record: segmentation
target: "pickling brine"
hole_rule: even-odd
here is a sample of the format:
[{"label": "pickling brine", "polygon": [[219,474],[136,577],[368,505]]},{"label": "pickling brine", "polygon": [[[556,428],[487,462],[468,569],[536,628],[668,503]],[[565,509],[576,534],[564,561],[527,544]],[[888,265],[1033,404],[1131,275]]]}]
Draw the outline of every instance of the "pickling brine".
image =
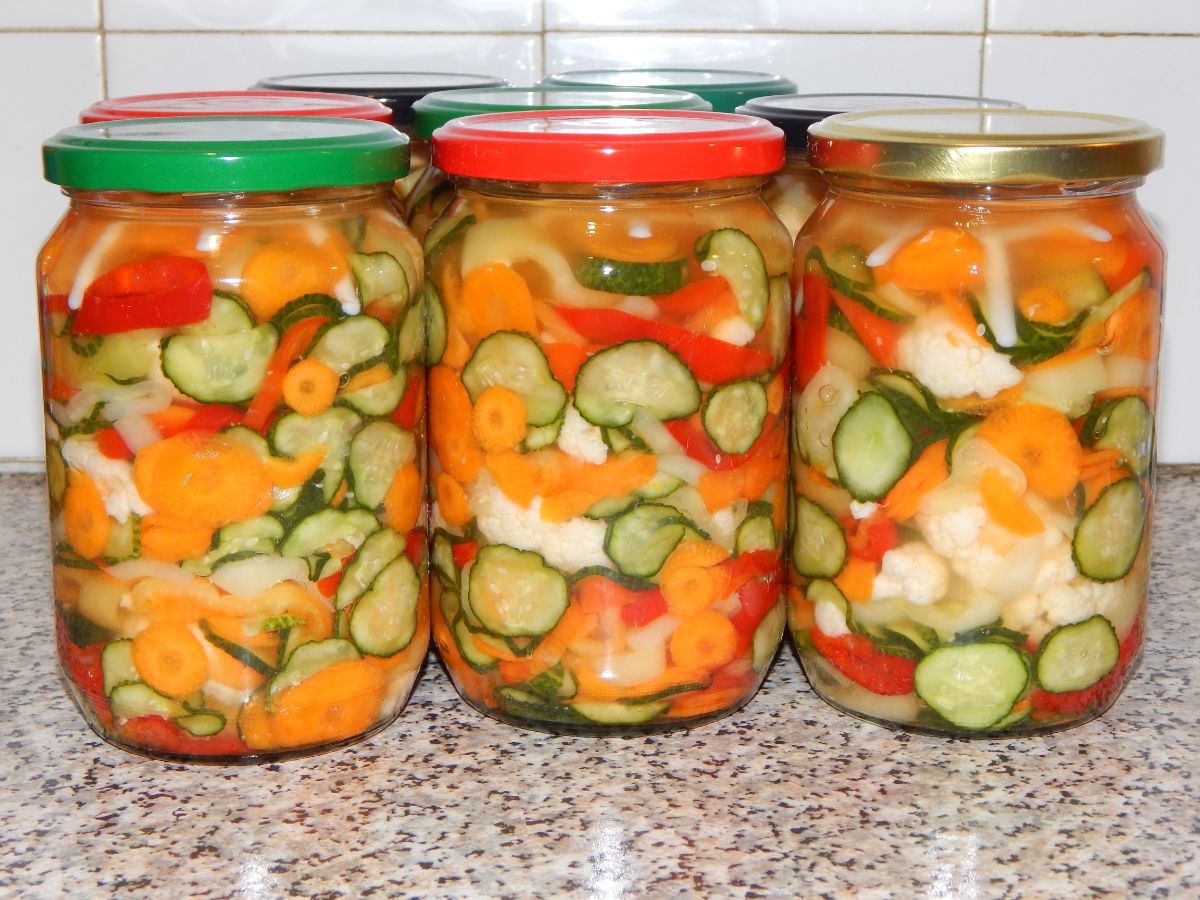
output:
[{"label": "pickling brine", "polygon": [[[423,508],[423,264],[418,246],[389,204],[390,181],[404,168],[404,139],[387,125],[322,120],[181,119],[70,128],[47,144],[47,176],[67,186],[71,208],[47,243],[39,261],[55,611],[59,654],[75,699],[94,730],[119,746],[156,756],[215,762],[256,761],[324,749],[362,737],[391,721],[407,700],[428,644],[426,536]],[[329,156],[362,153],[361,184],[337,184],[338,175],[305,157],[314,146]],[[166,156],[135,171],[125,168],[127,154]],[[207,168],[213,145],[221,146],[227,168],[215,173]],[[271,189],[290,179],[326,186],[284,191]],[[250,193],[217,192],[224,179]]]},{"label": "pickling brine", "polygon": [[[1147,586],[1163,265],[1161,246],[1133,197],[1132,187],[1157,161],[1157,133],[1126,120],[1068,121],[1063,136],[1043,119],[999,119],[994,133],[955,132],[967,119],[909,117],[894,125],[887,118],[837,117],[812,130],[825,141],[813,158],[830,178],[832,189],[797,241],[792,574],[789,621],[808,676],[819,694],[846,711],[889,724],[950,733],[993,734],[1061,728],[1099,715],[1120,693],[1140,648]],[[1036,184],[994,185],[894,182],[872,177],[914,132],[949,142],[946,132],[976,146],[1066,144],[1081,172],[1064,171],[1062,189],[1038,166]],[[1144,142],[1144,156],[1096,161],[1071,145],[1076,129],[1090,126],[1114,141]],[[865,131],[870,153],[838,169],[839,139]]]},{"label": "pickling brine", "polygon": [[[750,149],[751,172],[766,170],[782,149],[774,129],[725,115],[575,112],[481,116],[455,121],[434,135],[435,163],[455,177],[457,195],[426,237],[430,310],[430,440],[433,493],[433,636],[456,686],[469,703],[497,718],[539,730],[601,734],[663,730],[700,723],[738,708],[754,694],[773,656],[784,625],[781,560],[786,514],[788,279],[790,248],[784,231],[754,191],[761,181],[718,161],[725,177],[680,174],[701,184],[666,183],[640,162],[656,136],[692,135]],[[526,128],[578,170],[534,182],[534,166],[513,163],[509,180],[473,170],[454,153],[460,142],[489,137],[521,153]],[[614,144],[617,171],[571,144],[597,132]],[[555,126],[547,132],[534,130],[548,118]]]}]

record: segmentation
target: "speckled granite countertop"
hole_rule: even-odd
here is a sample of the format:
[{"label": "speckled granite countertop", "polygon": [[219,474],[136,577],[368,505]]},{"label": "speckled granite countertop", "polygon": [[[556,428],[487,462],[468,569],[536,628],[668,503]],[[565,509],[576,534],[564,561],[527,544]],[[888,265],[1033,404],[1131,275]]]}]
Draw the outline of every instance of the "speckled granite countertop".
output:
[{"label": "speckled granite countertop", "polygon": [[114,749],[91,734],[60,686],[52,655],[42,481],[34,476],[0,476],[2,630],[8,637],[0,665],[5,755],[0,771],[0,896],[236,897],[551,896],[928,896],[935,897],[1200,896],[1200,700],[1195,597],[1200,596],[1200,469],[1173,469],[1161,475],[1148,647],[1130,686],[1106,717],[1071,731],[1022,741],[958,742],[892,732],[836,713],[811,694],[788,647],[760,693],[740,714],[687,733],[629,740],[548,738],[494,723],[462,705],[432,658],[401,719],[372,740],[333,754],[263,767],[211,768],[156,763]]}]

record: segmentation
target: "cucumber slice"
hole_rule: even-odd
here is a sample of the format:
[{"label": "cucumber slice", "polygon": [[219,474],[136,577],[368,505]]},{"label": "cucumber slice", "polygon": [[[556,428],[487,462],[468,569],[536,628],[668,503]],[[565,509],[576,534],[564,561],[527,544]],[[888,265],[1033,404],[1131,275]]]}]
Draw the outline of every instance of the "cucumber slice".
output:
[{"label": "cucumber slice", "polygon": [[212,710],[203,711],[182,716],[175,719],[175,723],[192,735],[198,737],[208,737],[218,734],[224,729],[226,722],[225,716],[218,711]]},{"label": "cucumber slice", "polygon": [[880,501],[906,471],[912,458],[913,441],[892,404],[881,393],[870,392],[860,396],[841,419],[833,434],[833,455],[841,483],[857,501]]},{"label": "cucumber slice", "polygon": [[298,521],[279,548],[280,555],[286,558],[303,558],[308,562],[310,577],[315,581],[322,577],[322,570],[329,557],[327,549],[343,541],[356,549],[362,545],[368,535],[379,529],[379,522],[373,514],[364,509],[353,509],[346,511],[327,508]]},{"label": "cucumber slice", "polygon": [[1038,683],[1046,692],[1061,693],[1082,690],[1096,684],[1114,668],[1119,658],[1120,644],[1111,622],[1102,615],[1096,614],[1081,622],[1059,626],[1045,636],[1034,658],[1034,667]]},{"label": "cucumber slice", "polygon": [[574,402],[579,414],[591,424],[621,428],[630,424],[640,408],[662,421],[685,417],[699,409],[701,396],[695,377],[678,356],[661,343],[649,340],[638,340],[618,344],[592,355],[580,368],[575,384]]},{"label": "cucumber slice", "polygon": [[622,295],[645,296],[671,293],[682,287],[687,273],[687,263],[685,259],[656,262],[631,262],[592,256],[583,256],[576,269],[576,277],[580,284],[589,289]]},{"label": "cucumber slice", "polygon": [[822,470],[828,475],[835,475],[832,441],[837,425],[859,396],[858,382],[845,370],[831,363],[825,363],[800,393],[792,416],[796,451],[804,461]]},{"label": "cucumber slice", "polygon": [[441,360],[446,348],[448,328],[444,303],[433,281],[427,281],[424,297],[425,309],[426,335],[425,348],[422,362],[427,366],[437,365]]},{"label": "cucumber slice", "polygon": [[155,691],[142,681],[117,685],[108,696],[110,710],[115,719],[126,720],[146,716],[157,716],[170,719],[186,715],[186,711],[180,703]]},{"label": "cucumber slice", "polygon": [[1052,272],[1040,281],[1040,285],[1054,290],[1065,300],[1069,308],[1076,313],[1098,305],[1109,297],[1109,292],[1105,281],[1095,269],[1090,266],[1084,265]]},{"label": "cucumber slice", "polygon": [[569,704],[572,709],[591,722],[610,725],[635,725],[650,722],[665,713],[671,705],[669,701],[647,703],[629,704],[618,701],[577,701]]},{"label": "cucumber slice", "polygon": [[348,467],[356,501],[363,507],[374,510],[381,505],[398,469],[416,459],[417,453],[416,440],[412,433],[389,421],[374,421],[365,426],[351,441],[348,454]]},{"label": "cucumber slice", "polygon": [[666,559],[689,531],[695,528],[694,524],[675,507],[663,504],[643,502],[610,521],[605,538],[604,549],[623,575],[649,578],[658,573]]},{"label": "cucumber slice", "polygon": [[330,326],[322,332],[309,352],[309,357],[322,362],[340,376],[382,357],[391,339],[388,329],[379,321],[369,316],[359,315],[347,318]]},{"label": "cucumber slice", "polygon": [[322,493],[327,503],[338,490],[346,464],[346,452],[352,437],[362,421],[356,413],[343,407],[333,407],[318,415],[309,417],[294,413],[285,414],[275,422],[270,431],[269,440],[272,451],[278,455],[296,457],[318,445],[323,445],[328,449],[320,468],[323,474]]},{"label": "cucumber slice", "polygon": [[704,234],[695,241],[695,255],[705,270],[719,274],[728,281],[737,299],[741,315],[756,332],[764,326],[769,296],[769,281],[764,257],[760,249],[748,234],[736,228],[722,228]]},{"label": "cucumber slice", "polygon": [[636,490],[637,496],[649,500],[660,499],[668,496],[678,489],[683,483],[681,479],[665,472],[658,472],[651,479]]},{"label": "cucumber slice", "polygon": [[256,324],[253,315],[247,306],[234,294],[214,290],[209,316],[204,321],[180,328],[180,333],[192,335],[225,335],[252,330]]},{"label": "cucumber slice", "polygon": [[563,415],[567,401],[567,393],[553,375],[541,347],[529,336],[520,332],[500,331],[487,336],[478,344],[463,370],[462,379],[473,402],[490,386],[501,385],[519,394],[525,402],[527,423],[532,426],[548,426]]},{"label": "cucumber slice", "polygon": [[630,429],[621,427],[613,428],[606,427],[601,429],[602,439],[612,454],[617,454],[631,448],[643,451],[648,449],[644,441]]},{"label": "cucumber slice", "polygon": [[560,572],[546,564],[541,555],[500,544],[493,544],[481,548],[470,571],[466,606],[473,613],[484,630],[505,637],[538,636],[550,631],[566,611],[569,600],[567,581]]},{"label": "cucumber slice", "polygon": [[533,678],[525,682],[521,687],[530,692],[553,701],[573,698],[578,693],[578,684],[573,674],[560,663],[540,673]]},{"label": "cucumber slice", "polygon": [[324,317],[336,321],[344,316],[340,302],[327,294],[307,294],[289,302],[279,309],[271,318],[271,323],[282,333],[295,324],[305,319],[315,317]]},{"label": "cucumber slice", "polygon": [[423,290],[418,296],[417,301],[408,308],[397,331],[396,340],[396,351],[399,364],[403,366],[419,360],[425,351],[426,341],[426,297],[427,291]]},{"label": "cucumber slice", "polygon": [[280,692],[298,684],[323,669],[338,662],[361,659],[361,655],[352,642],[342,638],[328,638],[300,644],[290,652],[283,667],[268,683],[266,691],[266,705],[270,710],[274,700]]},{"label": "cucumber slice", "polygon": [[1143,399],[1136,396],[1127,396],[1111,400],[1093,409],[1086,418],[1082,430],[1083,441],[1086,446],[1117,449],[1135,475],[1144,475],[1148,470],[1153,457],[1153,413]]},{"label": "cucumber slice", "polygon": [[243,665],[264,676],[272,676],[276,669],[252,651],[213,632],[207,622],[203,620],[199,624],[205,640]]},{"label": "cucumber slice", "polygon": [[1094,581],[1106,582],[1121,579],[1130,571],[1139,552],[1143,537],[1145,512],[1145,497],[1138,478],[1129,477],[1107,486],[1084,514],[1076,527],[1072,545],[1073,556],[1079,572]]},{"label": "cucumber slice", "polygon": [[407,304],[409,296],[409,284],[405,270],[393,255],[384,250],[372,253],[350,253],[349,258],[350,266],[356,283],[360,300],[364,306],[371,301],[385,297],[393,297],[396,307],[402,307]]},{"label": "cucumber slice", "polygon": [[213,550],[200,559],[186,562],[184,567],[195,574],[208,575],[221,564],[255,555],[273,554],[284,535],[284,526],[272,516],[266,515],[225,526],[216,534]]},{"label": "cucumber slice", "polygon": [[701,413],[703,427],[715,446],[724,453],[739,454],[747,452],[761,436],[767,411],[767,396],[765,388],[757,381],[746,380],[729,383],[715,388],[704,403]]},{"label": "cucumber slice", "polygon": [[252,329],[228,334],[178,334],[165,339],[162,344],[162,370],[180,392],[202,402],[241,403],[252,399],[259,389],[277,342],[277,331],[272,325],[264,324]]},{"label": "cucumber slice", "polygon": [[996,725],[1006,717],[1029,683],[1030,669],[1026,655],[1011,644],[996,642],[966,644],[945,644],[933,650],[918,663],[914,672],[914,682],[916,694],[936,712],[955,726],[969,730],[986,730]]},{"label": "cucumber slice", "polygon": [[349,634],[355,645],[363,654],[379,657],[390,657],[408,646],[416,632],[418,607],[421,597],[421,580],[409,558],[402,554],[391,561],[379,574],[365,593],[354,602],[349,619]]},{"label": "cucumber slice", "polygon": [[515,718],[535,722],[551,722],[563,724],[584,724],[590,721],[569,706],[548,701],[543,697],[520,688],[503,686],[494,689],[494,695],[502,710]]},{"label": "cucumber slice", "polygon": [[859,247],[852,245],[842,245],[832,252],[826,260],[828,268],[839,275],[868,289],[873,282],[873,273],[871,269],[866,263],[866,254]]},{"label": "cucumber slice", "polygon": [[559,417],[549,424],[540,426],[528,426],[522,446],[522,452],[531,452],[551,446],[557,441],[564,421],[563,417]]},{"label": "cucumber slice", "polygon": [[388,528],[382,528],[366,538],[352,562],[346,567],[335,595],[335,608],[340,611],[362,595],[389,563],[406,551],[407,538]]},{"label": "cucumber slice", "polygon": [[811,578],[831,578],[837,575],[846,563],[847,547],[843,530],[835,518],[824,509],[806,497],[799,496],[795,498],[793,537],[793,563],[799,575]]},{"label": "cucumber slice", "polygon": [[455,621],[451,630],[460,654],[475,670],[485,672],[495,668],[499,663],[499,658],[486,652],[475,643],[473,634],[464,618],[460,616]]},{"label": "cucumber slice", "polygon": [[760,513],[747,516],[739,526],[735,536],[735,554],[740,555],[751,552],[763,550],[778,550],[779,543],[778,536],[771,517],[769,513]]},{"label": "cucumber slice", "polygon": [[367,416],[384,416],[394,411],[403,398],[408,384],[407,369],[401,368],[388,379],[358,390],[340,394],[338,401]]},{"label": "cucumber slice", "polygon": [[787,354],[791,323],[792,294],[789,276],[781,275],[770,278],[766,327],[768,344],[775,366],[779,365]]},{"label": "cucumber slice", "polygon": [[113,522],[109,540],[100,557],[106,561],[118,562],[140,556],[140,517],[132,512],[124,523]]},{"label": "cucumber slice", "polygon": [[458,571],[453,558],[453,550],[454,540],[452,535],[439,527],[434,533],[431,544],[431,560],[434,570],[448,590],[456,590],[458,586]]},{"label": "cucumber slice", "polygon": [[141,677],[132,661],[132,639],[119,639],[107,643],[101,653],[101,669],[104,694],[109,695],[119,685],[141,681]]},{"label": "cucumber slice", "polygon": [[625,512],[642,500],[638,494],[628,494],[620,496],[603,498],[592,504],[584,514],[586,518],[598,520],[611,518]]},{"label": "cucumber slice", "polygon": [[786,610],[784,604],[780,601],[762,619],[754,632],[751,645],[752,659],[752,666],[755,672],[764,672],[773,660],[780,644],[786,622]]}]

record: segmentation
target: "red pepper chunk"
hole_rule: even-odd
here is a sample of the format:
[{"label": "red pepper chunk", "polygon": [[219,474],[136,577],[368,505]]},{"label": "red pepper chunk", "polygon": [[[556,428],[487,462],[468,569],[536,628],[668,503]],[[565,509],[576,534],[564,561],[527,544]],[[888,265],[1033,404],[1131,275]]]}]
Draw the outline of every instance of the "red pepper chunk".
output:
[{"label": "red pepper chunk", "polygon": [[134,454],[117,431],[111,427],[107,427],[98,430],[95,435],[98,449],[107,459],[122,460],[128,460],[133,458]]},{"label": "red pepper chunk", "polygon": [[795,371],[796,383],[802,387],[810,381],[825,362],[826,329],[828,316],[832,300],[829,286],[820,274],[805,272],[802,280],[803,302],[795,327],[794,345],[795,349]]},{"label": "red pepper chunk", "polygon": [[392,421],[406,430],[414,429],[421,415],[423,406],[425,389],[423,371],[418,369],[409,380],[405,393],[397,407],[391,414]]},{"label": "red pepper chunk", "polygon": [[250,750],[241,739],[233,735],[220,734],[209,737],[195,737],[168,720],[158,716],[140,716],[128,720],[120,727],[120,736],[132,744],[152,750],[184,756],[237,756],[249,754]]},{"label": "red pepper chunk", "polygon": [[666,601],[659,589],[636,592],[635,598],[621,608],[621,618],[626,625],[633,628],[639,628],[645,626],[667,613],[668,609]]},{"label": "red pepper chunk", "polygon": [[815,649],[842,674],[855,683],[873,693],[884,696],[901,696],[912,692],[914,688],[913,674],[917,663],[913,660],[877,651],[869,638],[859,634],[848,634],[834,637],[825,634],[814,626],[810,631],[810,638]]},{"label": "red pepper chunk", "polygon": [[851,556],[877,563],[881,563],[885,553],[899,545],[899,533],[895,523],[879,509],[865,519],[856,520],[851,516],[843,517],[842,524],[845,532],[847,547]]},{"label": "red pepper chunk", "polygon": [[846,318],[871,355],[883,366],[895,369],[897,362],[897,344],[900,333],[900,326],[866,309],[863,305],[848,298],[835,290],[828,289],[833,301]]},{"label": "red pepper chunk", "polygon": [[751,377],[769,369],[773,361],[771,353],[740,346],[675,326],[638,317],[617,309],[597,309],[560,306],[555,309],[569,326],[586,339],[607,344],[614,344],[632,340],[652,340],[662,343],[678,355],[699,381],[715,384]]},{"label": "red pepper chunk", "polygon": [[451,545],[451,553],[454,564],[457,568],[462,569],[472,562],[476,558],[479,548],[479,544],[474,541],[460,541]]},{"label": "red pepper chunk", "polygon": [[98,643],[83,647],[79,647],[66,638],[60,618],[59,623],[59,645],[62,653],[64,666],[68,676],[94,711],[101,726],[108,727],[112,721],[112,715],[103,687],[103,678],[101,660],[104,643]]},{"label": "red pepper chunk", "polygon": [[86,288],[81,305],[71,321],[71,331],[78,335],[112,334],[147,328],[173,327],[197,323],[207,318],[211,310],[212,284],[206,267],[199,260],[178,256],[163,256],[123,264],[102,275]]},{"label": "red pepper chunk", "polygon": [[729,470],[738,468],[763,453],[767,445],[775,438],[774,430],[778,421],[778,415],[769,414],[764,421],[761,433],[752,447],[744,453],[738,454],[723,453],[712,442],[695,417],[665,421],[663,425],[681,446],[687,456],[701,463],[711,470]]},{"label": "red pepper chunk", "polygon": [[422,559],[426,551],[427,543],[427,537],[425,532],[419,528],[415,528],[406,535],[406,545],[405,554],[416,568],[420,569]]},{"label": "red pepper chunk", "polygon": [[1046,692],[1039,687],[1032,691],[1030,697],[1036,718],[1045,718],[1058,714],[1079,714],[1094,706],[1099,710],[1106,708],[1118,693],[1134,662],[1141,647],[1144,627],[1143,618],[1139,616],[1125,638],[1120,642],[1118,661],[1111,671],[1092,686],[1078,691],[1059,693]]}]

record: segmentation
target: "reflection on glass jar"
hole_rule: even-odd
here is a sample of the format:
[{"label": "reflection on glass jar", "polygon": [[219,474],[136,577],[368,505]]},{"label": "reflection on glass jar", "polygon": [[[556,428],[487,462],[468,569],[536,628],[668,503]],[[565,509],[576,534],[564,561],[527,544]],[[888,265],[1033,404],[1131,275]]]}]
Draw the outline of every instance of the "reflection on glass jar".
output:
[{"label": "reflection on glass jar", "polygon": [[1121,691],[1140,647],[1147,581],[1163,260],[1161,247],[1133,192],[1160,160],[1162,135],[1131,119],[1004,110],[990,112],[861,113],[835,117],[812,129],[811,158],[830,180],[830,191],[797,242],[794,280],[800,288],[796,321],[791,626],[807,674],[820,695],[845,710],[883,723],[952,734],[1035,732],[1073,725],[1101,714]]},{"label": "reflection on glass jar", "polygon": [[214,762],[258,761],[320,750],[358,739],[392,721],[408,698],[428,643],[423,476],[423,263],[417,244],[389,203],[391,183],[406,166],[406,140],[388,125],[337,119],[183,118],[150,122],[136,120],[67,129],[44,145],[47,178],[64,186],[71,206],[40,254],[39,276],[57,645],[70,689],[89,724],[112,744],[154,756]]},{"label": "reflection on glass jar", "polygon": [[[786,234],[757,194],[763,174],[778,167],[783,137],[768,124],[710,112],[500,113],[456,120],[434,134],[435,163],[455,179],[456,196],[425,239],[433,315],[430,336],[430,465],[434,499],[434,638],[457,688],[471,705],[501,720],[554,733],[633,733],[685,727],[729,713],[751,698],[772,659],[784,625],[781,554],[786,514],[787,352],[790,249]],[[481,161],[470,149],[483,139],[499,149]]]}]

